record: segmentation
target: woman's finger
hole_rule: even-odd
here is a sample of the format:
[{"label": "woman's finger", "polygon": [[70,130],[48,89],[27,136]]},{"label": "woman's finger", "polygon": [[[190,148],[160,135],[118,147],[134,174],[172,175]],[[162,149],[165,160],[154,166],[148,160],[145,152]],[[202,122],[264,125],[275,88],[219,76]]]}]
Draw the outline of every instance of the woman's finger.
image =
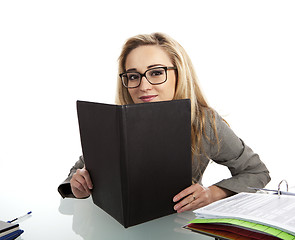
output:
[{"label": "woman's finger", "polygon": [[82,176],[83,176],[89,189],[92,189],[93,187],[93,185],[88,171],[86,170],[88,169],[83,168],[80,172]]},{"label": "woman's finger", "polygon": [[83,193],[83,192],[87,192],[87,188],[86,190],[85,187],[82,185],[84,184],[82,184],[78,181],[74,179],[71,181],[71,185],[72,189],[76,189]]},{"label": "woman's finger", "polygon": [[204,187],[198,184],[198,186],[196,186],[192,189],[198,189],[192,193],[185,198],[174,206],[174,208],[177,212],[181,212],[185,211],[192,210],[202,207],[210,203],[210,189]]},{"label": "woman's finger", "polygon": [[[81,170],[83,169],[78,169],[76,173],[75,173],[70,181],[71,186],[73,194],[77,197],[85,197],[90,195],[91,193],[91,192],[86,182],[85,175],[85,171]],[[87,173],[86,176],[87,178]]]},{"label": "woman's finger", "polygon": [[71,180],[71,183],[72,187],[73,187],[80,190],[80,191],[85,192],[89,192],[88,187],[85,181],[84,177],[83,177],[80,175],[76,174],[75,176],[74,174]]},{"label": "woman's finger", "polygon": [[92,189],[93,185],[92,187],[92,182],[90,178],[90,176],[88,172],[85,168],[81,169],[78,169],[76,173],[77,180],[83,185],[85,189]]},{"label": "woman's finger", "polygon": [[204,202],[205,201],[201,198],[196,198],[196,199],[186,205],[185,205],[176,212],[180,213],[186,211],[191,211],[201,207],[205,205]]},{"label": "woman's finger", "polygon": [[194,201],[195,201],[196,197],[195,195],[191,194],[185,198],[174,206],[174,210],[178,211],[184,207],[185,206],[189,204]]},{"label": "woman's finger", "polygon": [[187,188],[182,191],[173,198],[173,202],[176,202],[189,195],[193,193],[199,189],[200,189],[201,186],[198,184],[194,184]]}]

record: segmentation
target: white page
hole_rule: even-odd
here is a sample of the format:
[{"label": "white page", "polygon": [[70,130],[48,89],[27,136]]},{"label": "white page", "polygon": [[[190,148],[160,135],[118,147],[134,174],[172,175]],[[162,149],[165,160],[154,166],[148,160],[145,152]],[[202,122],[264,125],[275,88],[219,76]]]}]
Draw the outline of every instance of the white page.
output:
[{"label": "white page", "polygon": [[213,203],[209,205],[194,211],[199,218],[205,217],[206,218],[220,218],[224,217],[229,218],[236,218],[255,221],[256,222],[269,225],[283,230],[292,234],[295,234],[295,197],[293,196],[281,195],[283,196],[265,194],[245,193],[240,193],[233,196]]}]

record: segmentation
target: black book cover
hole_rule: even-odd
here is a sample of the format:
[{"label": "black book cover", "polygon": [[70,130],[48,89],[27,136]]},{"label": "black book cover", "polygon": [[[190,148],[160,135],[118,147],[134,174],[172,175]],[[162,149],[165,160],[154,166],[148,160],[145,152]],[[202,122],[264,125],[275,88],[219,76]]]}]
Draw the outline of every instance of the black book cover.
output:
[{"label": "black book cover", "polygon": [[113,105],[81,101],[77,101],[77,108],[82,149],[86,167],[90,174],[94,187],[92,193],[94,203],[117,220],[125,227],[131,226],[170,214],[175,213],[174,208],[173,197],[182,190],[191,185],[191,120],[190,99],[168,101],[151,103],[123,105]]}]

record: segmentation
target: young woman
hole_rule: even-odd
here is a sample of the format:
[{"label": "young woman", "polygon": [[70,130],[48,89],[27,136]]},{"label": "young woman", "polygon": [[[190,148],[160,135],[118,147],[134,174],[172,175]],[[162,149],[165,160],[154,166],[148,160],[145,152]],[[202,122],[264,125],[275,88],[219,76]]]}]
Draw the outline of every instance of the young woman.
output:
[{"label": "young woman", "polygon": [[[229,196],[239,192],[248,192],[252,190],[248,187],[264,187],[270,180],[269,172],[261,160],[241,139],[237,137],[225,121],[213,109],[209,107],[199,87],[196,75],[190,58],[180,44],[165,34],[157,33],[147,35],[138,35],[127,40],[119,58],[119,70],[116,103],[121,104],[132,104],[189,98],[191,102],[191,107],[192,171],[192,185],[173,197],[175,204],[174,209],[178,212],[197,209],[215,201]],[[71,170],[69,176],[59,187],[60,194],[64,197],[86,198],[91,194],[92,184],[90,176],[84,165],[82,156]],[[210,159],[229,168],[232,178],[224,179],[214,185],[207,187],[202,186],[201,179]]]}]

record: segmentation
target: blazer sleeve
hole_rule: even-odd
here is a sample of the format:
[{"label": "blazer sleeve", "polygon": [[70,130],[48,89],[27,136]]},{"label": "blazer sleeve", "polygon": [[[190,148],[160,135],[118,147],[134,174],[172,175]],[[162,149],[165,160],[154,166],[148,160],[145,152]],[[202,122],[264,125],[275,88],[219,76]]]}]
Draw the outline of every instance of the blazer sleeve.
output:
[{"label": "blazer sleeve", "polygon": [[77,169],[81,169],[83,168],[85,163],[82,155],[81,157],[80,155],[79,159],[71,169],[69,175],[68,173],[68,177],[58,186],[58,191],[63,198],[67,197],[71,198],[75,198],[75,197],[72,192],[70,184],[70,181],[73,175],[77,170]]},{"label": "blazer sleeve", "polygon": [[237,137],[235,134],[225,121],[215,112],[215,121],[219,145],[217,143],[212,126],[210,128],[210,135],[211,143],[215,140],[214,144],[210,144],[210,158],[217,163],[226,166],[230,170],[232,177],[221,181],[213,185],[215,185],[224,188],[236,193],[243,192],[256,192],[248,188],[251,187],[263,188],[271,179],[267,168],[263,162],[260,159],[259,155],[253,152],[251,148],[244,143],[244,141]]}]

